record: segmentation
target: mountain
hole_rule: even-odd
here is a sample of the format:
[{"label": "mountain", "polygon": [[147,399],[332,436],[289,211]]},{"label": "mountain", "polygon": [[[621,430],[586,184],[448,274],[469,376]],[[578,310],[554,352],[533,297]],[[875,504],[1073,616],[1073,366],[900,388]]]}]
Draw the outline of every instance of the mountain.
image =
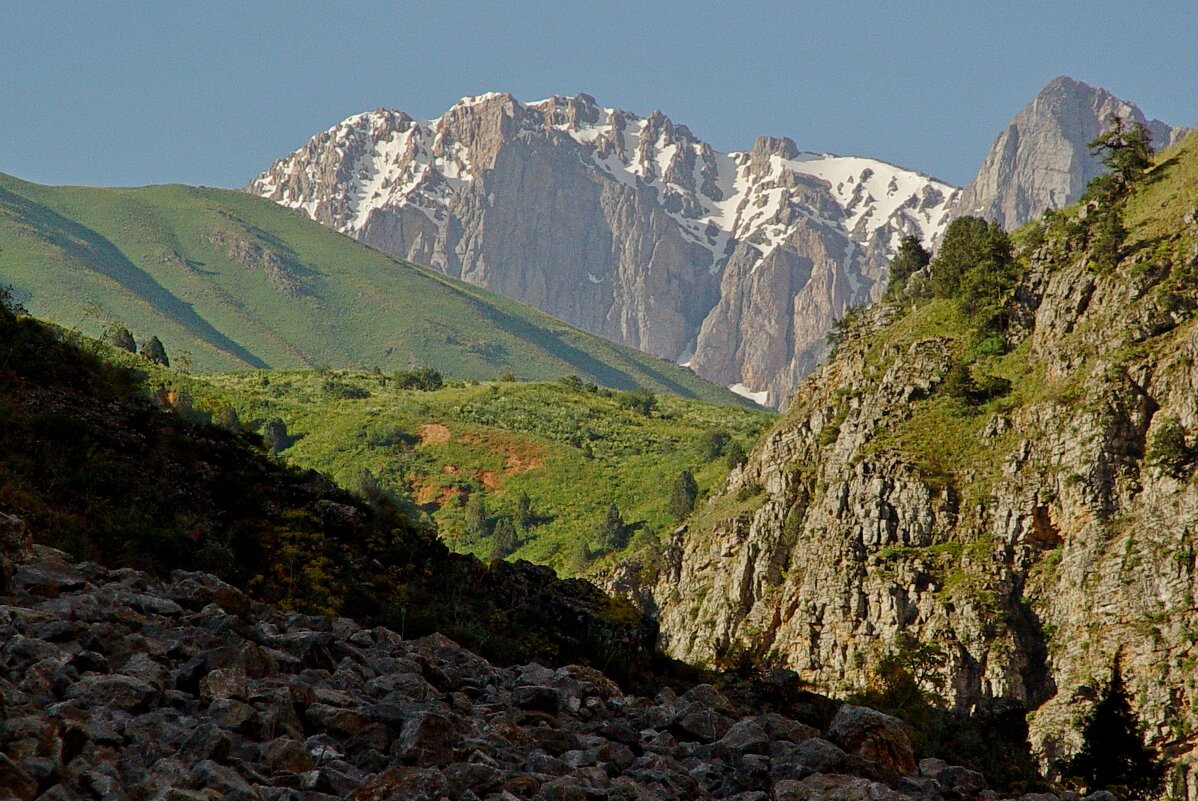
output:
[{"label": "mountain", "polygon": [[248,189],[376,247],[527,303],[582,328],[690,367],[700,375],[770,405],[780,406],[797,381],[823,357],[825,332],[847,307],[875,300],[881,293],[889,257],[903,234],[914,234],[930,245],[945,225],[954,187],[920,174],[871,159],[802,152],[790,139],[761,137],[749,152],[721,153],[657,111],[646,117],[603,106],[584,94],[524,104],[505,93],[465,98],[435,120],[414,120],[402,111],[382,110],[355,115],[323,132],[250,182]]},{"label": "mountain", "polygon": [[1066,76],[1059,76],[1046,85],[997,137],[976,177],[963,189],[954,203],[954,215],[977,215],[996,222],[1011,230],[1040,216],[1045,209],[1057,209],[1077,201],[1090,180],[1106,171],[1100,161],[1091,153],[1086,145],[1106,129],[1109,118],[1115,116],[1147,125],[1157,149],[1170,147],[1189,130],[1147,118],[1134,103],[1117,98],[1103,88],[1096,88]]},{"label": "mountain", "polygon": [[[1198,708],[1194,677],[1198,582],[1198,358],[1198,135],[1163,153],[1127,201],[1074,207],[1017,231],[1013,266],[999,269],[993,256],[966,260],[966,270],[991,270],[953,295],[948,262],[938,259],[846,329],[834,357],[799,387],[786,414],[710,502],[696,511],[667,554],[655,592],[666,652],[686,659],[717,660],[721,653],[747,648],[794,669],[815,688],[843,693],[868,684],[880,660],[910,640],[927,645],[925,685],[958,710],[1016,705],[1030,712],[1031,738],[1043,763],[1058,772],[1081,744],[1079,725],[1120,671],[1147,740],[1173,761],[1175,788],[1193,788]],[[1098,252],[1105,218],[1119,210],[1128,234],[1114,255]]]},{"label": "mountain", "polygon": [[374,250],[273,204],[241,192],[180,186],[115,189],[41,186],[0,175],[0,285],[11,284],[30,311],[65,326],[97,334],[108,321],[120,321],[144,339],[157,334],[173,357],[200,371],[321,366],[406,369],[428,365],[458,379],[492,379],[509,372],[522,379],[551,380],[575,374],[616,389],[644,388],[726,403],[744,403],[742,399],[674,365],[586,333],[511,300]]}]

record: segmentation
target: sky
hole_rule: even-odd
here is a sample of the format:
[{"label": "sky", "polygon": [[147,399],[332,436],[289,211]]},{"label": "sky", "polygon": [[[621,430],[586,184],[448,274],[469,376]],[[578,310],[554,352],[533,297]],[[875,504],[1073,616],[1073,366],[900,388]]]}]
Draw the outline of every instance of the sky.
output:
[{"label": "sky", "polygon": [[747,150],[758,135],[789,136],[804,150],[876,157],[962,185],[972,178],[997,133],[1051,78],[1063,73],[1137,103],[1148,116],[1183,125],[1198,125],[1198,17],[1193,2],[844,2],[776,3],[528,2],[312,3],[300,2],[0,2],[0,171],[40,183],[126,186],[173,182],[237,188],[313,135],[352,114],[379,107],[399,108],[418,118],[436,117],[462,96],[505,90],[524,101],[586,91],[602,104],[645,114],[658,108],[719,150]]}]

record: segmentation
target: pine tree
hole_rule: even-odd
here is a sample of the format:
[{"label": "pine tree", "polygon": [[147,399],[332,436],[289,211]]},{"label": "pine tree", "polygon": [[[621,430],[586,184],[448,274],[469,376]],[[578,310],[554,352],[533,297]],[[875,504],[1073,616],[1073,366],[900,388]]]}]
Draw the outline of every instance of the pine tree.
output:
[{"label": "pine tree", "polygon": [[1110,682],[1102,698],[1095,707],[1083,730],[1083,746],[1065,770],[1066,774],[1081,779],[1089,792],[1105,789],[1119,792],[1123,797],[1134,799],[1152,798],[1162,789],[1164,777],[1164,766],[1155,750],[1144,743],[1141,727],[1132,710],[1117,661]]},{"label": "pine tree", "polygon": [[690,470],[684,469],[678,475],[673,486],[669,503],[669,511],[674,520],[681,521],[693,510],[698,494],[698,487]]},{"label": "pine tree", "polygon": [[169,367],[170,363],[165,349],[162,343],[156,336],[152,336],[149,341],[145,342],[141,349],[141,353],[142,357],[151,362],[165,367]]},{"label": "pine tree", "polygon": [[520,546],[518,535],[511,519],[507,517],[501,517],[496,521],[492,538],[492,548],[490,556],[492,560],[503,559],[515,552]]},{"label": "pine tree", "polygon": [[890,285],[898,285],[916,272],[928,265],[931,259],[930,253],[923,247],[919,238],[912,235],[905,235],[901,240],[896,254],[890,263]]},{"label": "pine tree", "polygon": [[102,339],[108,344],[118,349],[131,353],[136,353],[137,349],[133,335],[128,328],[117,322],[113,322],[107,326],[102,335]]},{"label": "pine tree", "polygon": [[489,513],[485,500],[481,492],[476,492],[471,495],[465,507],[465,524],[467,533],[474,541],[488,536],[491,532]]},{"label": "pine tree", "polygon": [[1087,144],[1091,153],[1097,156],[1116,179],[1115,189],[1124,194],[1141,177],[1151,164],[1153,151],[1150,131],[1140,121],[1134,121],[1128,126],[1122,117],[1116,115],[1109,119],[1107,131]]},{"label": "pine tree", "polygon": [[534,521],[534,517],[531,506],[531,500],[526,492],[521,492],[517,499],[517,507],[515,517],[516,524],[521,528],[526,529],[532,526]]},{"label": "pine tree", "polygon": [[290,445],[291,441],[284,422],[278,418],[273,418],[268,420],[263,424],[261,433],[265,444],[270,451],[277,454]]},{"label": "pine tree", "polygon": [[620,551],[627,543],[626,524],[617,506],[612,502],[606,510],[604,519],[600,526],[597,537],[598,548],[600,552]]}]

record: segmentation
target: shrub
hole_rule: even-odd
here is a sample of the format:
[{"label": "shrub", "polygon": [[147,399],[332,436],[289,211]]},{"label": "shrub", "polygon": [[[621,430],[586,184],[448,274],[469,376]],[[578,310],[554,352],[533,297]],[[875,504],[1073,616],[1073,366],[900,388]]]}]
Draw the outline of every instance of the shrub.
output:
[{"label": "shrub", "polygon": [[1161,422],[1154,434],[1148,452],[1148,460],[1150,464],[1160,467],[1172,476],[1179,477],[1184,475],[1192,460],[1192,450],[1187,444],[1185,432],[1177,418],[1170,416]]},{"label": "shrub", "polygon": [[728,446],[725,452],[725,464],[729,470],[735,469],[743,464],[747,461],[747,455],[743,446],[738,442],[733,440]]},{"label": "shrub", "polygon": [[657,409],[657,398],[653,393],[644,388],[637,388],[630,391],[621,393],[617,401],[621,407],[637,412],[645,416],[649,416]]},{"label": "shrub", "polygon": [[1012,386],[1010,381],[1002,377],[987,375],[982,376],[980,380],[974,378],[970,365],[960,362],[951,367],[940,387],[944,393],[968,406],[975,407],[1009,393]]},{"label": "shrub", "polygon": [[723,453],[732,440],[731,435],[724,431],[712,429],[702,433],[697,441],[700,457],[706,461],[714,460]]},{"label": "shrub", "polygon": [[765,489],[760,483],[751,482],[742,486],[737,490],[736,497],[738,502],[746,501],[764,493]]},{"label": "shrub", "polygon": [[399,389],[425,391],[434,391],[440,389],[444,386],[444,378],[440,372],[427,366],[414,370],[397,372],[394,377]]},{"label": "shrub", "polygon": [[853,333],[863,316],[865,307],[861,305],[853,305],[846,308],[842,316],[834,321],[825,340],[830,350],[833,354],[852,337]]},{"label": "shrub", "polygon": [[0,316],[4,316],[10,319],[28,314],[27,310],[20,301],[18,301],[15,295],[15,291],[11,285],[0,286]]},{"label": "shrub", "polygon": [[362,399],[371,397],[371,393],[365,388],[328,378],[322,382],[322,392],[326,395],[334,398],[347,399]]}]

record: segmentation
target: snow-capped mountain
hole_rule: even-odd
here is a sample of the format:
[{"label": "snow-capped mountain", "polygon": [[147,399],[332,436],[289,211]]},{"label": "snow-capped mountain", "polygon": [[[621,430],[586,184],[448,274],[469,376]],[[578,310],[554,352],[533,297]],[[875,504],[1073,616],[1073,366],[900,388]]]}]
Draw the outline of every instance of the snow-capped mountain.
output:
[{"label": "snow-capped mountain", "polygon": [[825,332],[847,306],[876,299],[884,285],[886,264],[904,233],[932,243],[945,227],[956,188],[924,175],[872,159],[801,152],[790,139],[761,137],[749,152],[719,153],[658,111],[645,117],[599,105],[590,96],[556,97],[524,105],[506,93],[464,98],[435,120],[415,120],[400,111],[382,110],[356,115],[321,133],[251,182],[248,189],[382,249],[522,300],[574,324],[681,363],[760,402],[778,406],[823,353]]}]

